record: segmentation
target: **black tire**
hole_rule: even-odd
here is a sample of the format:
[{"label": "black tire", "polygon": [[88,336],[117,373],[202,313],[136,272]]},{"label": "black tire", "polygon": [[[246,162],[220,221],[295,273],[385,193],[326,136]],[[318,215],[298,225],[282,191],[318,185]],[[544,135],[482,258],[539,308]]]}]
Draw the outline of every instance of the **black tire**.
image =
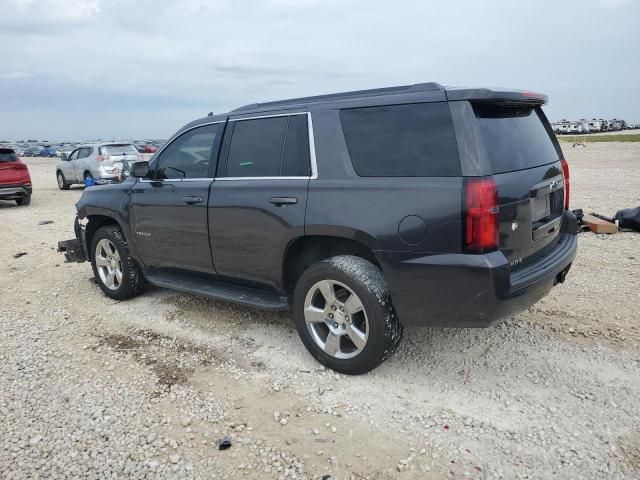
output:
[{"label": "black tire", "polygon": [[57,175],[57,180],[58,186],[60,190],[69,190],[70,186],[71,185],[67,183],[65,178],[62,172],[58,171],[56,177]]},{"label": "black tire", "polygon": [[31,195],[26,195],[24,196],[19,198],[15,200],[18,206],[26,206],[30,205],[31,201]]},{"label": "black tire", "polygon": [[[131,298],[138,295],[144,291],[146,287],[146,281],[138,265],[131,256],[128,248],[128,244],[124,235],[119,226],[113,225],[108,225],[98,229],[93,237],[90,250],[92,267],[96,282],[108,297],[118,300],[123,300]],[[122,273],[122,281],[116,289],[111,289],[101,280],[96,263],[96,249],[99,242],[104,239],[109,240],[115,247],[119,255]]]},{"label": "black tire", "polygon": [[[297,283],[293,298],[293,316],[299,334],[307,350],[322,364],[338,372],[351,375],[363,374],[375,368],[387,359],[396,351],[402,336],[402,327],[393,308],[389,291],[380,269],[368,261],[358,257],[345,255],[333,257],[314,264],[304,272]],[[307,327],[304,311],[307,294],[317,283],[325,280],[336,281],[344,285],[359,297],[368,320],[368,337],[363,348],[355,357],[343,359],[327,354],[316,342]]]}]

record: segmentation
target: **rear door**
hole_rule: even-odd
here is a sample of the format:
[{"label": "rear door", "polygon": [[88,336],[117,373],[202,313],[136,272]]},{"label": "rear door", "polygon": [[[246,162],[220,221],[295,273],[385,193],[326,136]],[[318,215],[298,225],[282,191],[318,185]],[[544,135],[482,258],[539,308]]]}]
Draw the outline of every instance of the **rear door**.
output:
[{"label": "rear door", "polygon": [[549,124],[540,107],[528,105],[500,105],[488,103],[472,105],[480,137],[488,158],[489,167],[497,185],[500,207],[500,248],[513,267],[525,265],[553,247],[554,242],[560,231],[560,225],[564,208],[564,181],[561,161],[562,153]]},{"label": "rear door", "polygon": [[287,246],[291,240],[303,234],[309,180],[312,175],[312,155],[309,145],[309,117],[305,112],[256,118],[242,118],[230,119],[224,141],[221,162],[209,203],[209,218],[214,264],[219,275],[233,280],[260,284],[279,289],[282,276],[282,261]]},{"label": "rear door", "polygon": [[209,241],[207,210],[210,187],[213,181],[212,174],[224,125],[223,121],[192,128],[179,135],[156,156],[151,166],[150,179],[140,179],[133,188],[132,209],[133,230],[136,237],[137,250],[145,266],[155,268],[172,268],[209,273],[214,272]]}]

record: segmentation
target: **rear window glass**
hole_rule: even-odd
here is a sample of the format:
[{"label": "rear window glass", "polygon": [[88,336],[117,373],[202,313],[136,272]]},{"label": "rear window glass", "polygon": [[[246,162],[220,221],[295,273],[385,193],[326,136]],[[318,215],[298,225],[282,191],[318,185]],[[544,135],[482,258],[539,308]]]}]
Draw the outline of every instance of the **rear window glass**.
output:
[{"label": "rear window glass", "polygon": [[488,153],[492,169],[494,174],[531,168],[555,162],[560,158],[554,144],[543,122],[544,118],[538,108],[515,106],[500,106],[475,104],[474,108],[483,140]]},{"label": "rear window glass", "polygon": [[17,161],[18,158],[14,151],[15,150],[10,149],[0,148],[0,162],[4,163]]},{"label": "rear window glass", "polygon": [[460,176],[460,166],[455,136],[449,108],[446,102],[394,105],[340,110],[340,116],[344,135],[355,172],[360,176],[402,176],[413,177],[436,176]]},{"label": "rear window glass", "polygon": [[129,155],[136,155],[140,152],[131,144],[112,144],[110,145],[105,145],[100,147],[101,155],[113,155],[115,156],[124,154]]}]

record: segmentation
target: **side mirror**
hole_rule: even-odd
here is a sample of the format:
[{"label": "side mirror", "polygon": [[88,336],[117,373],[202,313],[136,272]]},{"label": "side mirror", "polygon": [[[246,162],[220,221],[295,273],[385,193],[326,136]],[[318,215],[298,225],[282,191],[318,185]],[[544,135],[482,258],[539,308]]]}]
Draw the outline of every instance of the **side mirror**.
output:
[{"label": "side mirror", "polygon": [[131,169],[131,176],[138,178],[144,178],[148,176],[149,172],[149,161],[140,161],[132,164]]},{"label": "side mirror", "polygon": [[68,161],[68,158],[66,154],[65,153],[61,153],[60,156],[61,160],[64,161]]}]

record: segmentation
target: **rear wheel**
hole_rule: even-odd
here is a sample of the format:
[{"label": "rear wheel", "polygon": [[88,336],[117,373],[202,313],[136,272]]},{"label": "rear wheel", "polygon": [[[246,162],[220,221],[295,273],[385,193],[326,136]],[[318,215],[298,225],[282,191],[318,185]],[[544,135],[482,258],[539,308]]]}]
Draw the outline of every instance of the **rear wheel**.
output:
[{"label": "rear wheel", "polygon": [[31,195],[26,195],[24,196],[19,198],[15,200],[18,206],[26,206],[30,205],[31,201]]},{"label": "rear wheel", "polygon": [[66,181],[64,176],[62,172],[58,171],[60,172],[57,172],[57,180],[58,186],[60,190],[67,190],[71,187],[70,186]]},{"label": "rear wheel", "polygon": [[391,303],[390,295],[381,271],[370,262],[356,256],[337,256],[314,264],[303,273],[295,289],[293,302],[294,318],[300,337],[308,350],[319,362],[336,371],[347,374],[361,374],[370,371],[392,355],[400,342],[402,329]]},{"label": "rear wheel", "polygon": [[92,257],[92,267],[96,281],[102,290],[107,296],[119,300],[131,298],[143,292],[146,286],[146,282],[136,262],[130,255],[127,242],[120,228],[114,224],[99,228],[93,238],[91,247]]}]

